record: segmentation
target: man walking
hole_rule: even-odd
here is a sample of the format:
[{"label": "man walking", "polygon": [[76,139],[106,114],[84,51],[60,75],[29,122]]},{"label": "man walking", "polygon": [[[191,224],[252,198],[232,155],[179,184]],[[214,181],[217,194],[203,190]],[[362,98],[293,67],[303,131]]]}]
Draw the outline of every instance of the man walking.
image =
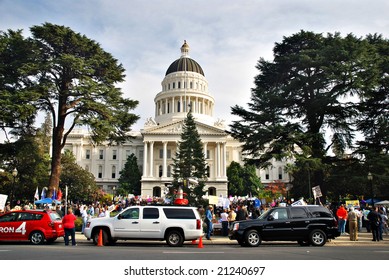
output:
[{"label": "man walking", "polygon": [[358,241],[358,214],[355,210],[354,207],[351,207],[349,212],[347,216],[347,219],[349,223],[349,228],[350,240],[353,241]]}]

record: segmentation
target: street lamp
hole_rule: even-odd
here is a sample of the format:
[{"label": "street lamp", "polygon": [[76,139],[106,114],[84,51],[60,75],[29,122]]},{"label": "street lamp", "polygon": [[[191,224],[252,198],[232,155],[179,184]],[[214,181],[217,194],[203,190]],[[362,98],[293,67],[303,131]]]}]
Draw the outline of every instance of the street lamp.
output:
[{"label": "street lamp", "polygon": [[372,207],[374,207],[374,198],[373,185],[372,183],[373,177],[371,173],[372,172],[369,172],[367,178],[369,182],[371,192],[372,202]]},{"label": "street lamp", "polygon": [[14,168],[12,172],[13,179],[13,183],[11,191],[10,200],[10,206],[12,210],[13,204],[12,206],[13,200],[13,195],[15,187],[16,178],[18,174],[18,172],[16,168]]}]

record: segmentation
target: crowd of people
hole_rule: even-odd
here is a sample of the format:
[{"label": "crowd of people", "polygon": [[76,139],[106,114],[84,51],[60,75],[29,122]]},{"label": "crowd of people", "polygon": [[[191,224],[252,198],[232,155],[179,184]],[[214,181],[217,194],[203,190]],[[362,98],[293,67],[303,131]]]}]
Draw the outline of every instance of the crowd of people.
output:
[{"label": "crowd of people", "polygon": [[[338,221],[338,230],[341,235],[345,235],[349,234],[351,241],[358,241],[358,232],[361,232],[363,226],[365,226],[368,232],[371,232],[373,237],[372,241],[378,242],[383,240],[383,233],[388,234],[388,211],[384,206],[378,207],[369,207],[369,206],[362,208],[358,206],[354,206],[347,208],[342,204],[334,211],[333,209],[333,213],[336,217]],[[348,222],[348,231],[350,232],[346,233],[346,226]]]}]

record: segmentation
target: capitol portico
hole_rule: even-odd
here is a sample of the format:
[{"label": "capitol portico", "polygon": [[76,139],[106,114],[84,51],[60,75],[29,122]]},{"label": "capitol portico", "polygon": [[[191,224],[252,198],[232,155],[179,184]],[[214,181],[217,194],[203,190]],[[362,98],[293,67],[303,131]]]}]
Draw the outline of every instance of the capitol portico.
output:
[{"label": "capitol portico", "polygon": [[[79,165],[94,174],[97,184],[107,192],[112,192],[113,187],[118,185],[119,172],[123,168],[128,156],[133,153],[137,157],[139,166],[143,172],[141,183],[141,197],[164,197],[166,185],[172,182],[172,166],[176,151],[178,142],[181,138],[182,126],[187,114],[191,109],[202,142],[208,170],[208,178],[205,191],[208,195],[227,196],[227,167],[233,161],[243,164],[243,160],[241,152],[241,144],[227,133],[224,121],[214,117],[215,99],[208,90],[208,83],[203,70],[197,62],[189,56],[189,46],[185,41],[181,48],[181,56],[169,66],[163,79],[161,91],[154,97],[155,117],[148,117],[141,131],[132,133],[133,139],[125,143],[114,146],[103,145],[94,146],[90,143],[88,131],[76,130],[69,135],[65,149],[73,152]],[[258,174],[264,183],[276,180],[290,181],[283,168],[286,163],[273,161],[273,167],[266,170],[258,170]]]}]

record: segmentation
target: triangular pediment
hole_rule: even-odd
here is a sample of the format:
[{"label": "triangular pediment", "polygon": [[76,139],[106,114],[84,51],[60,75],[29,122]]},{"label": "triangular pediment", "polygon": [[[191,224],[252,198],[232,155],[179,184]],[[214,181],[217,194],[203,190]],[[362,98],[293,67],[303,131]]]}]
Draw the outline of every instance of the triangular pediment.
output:
[{"label": "triangular pediment", "polygon": [[[174,122],[160,125],[150,126],[142,130],[141,133],[144,134],[152,135],[159,134],[165,134],[163,135],[170,134],[175,134],[180,135],[182,132],[184,120]],[[206,124],[196,121],[195,121],[198,132],[201,135],[218,135],[222,136],[223,135],[227,135],[227,134],[224,129],[223,129]]]}]

